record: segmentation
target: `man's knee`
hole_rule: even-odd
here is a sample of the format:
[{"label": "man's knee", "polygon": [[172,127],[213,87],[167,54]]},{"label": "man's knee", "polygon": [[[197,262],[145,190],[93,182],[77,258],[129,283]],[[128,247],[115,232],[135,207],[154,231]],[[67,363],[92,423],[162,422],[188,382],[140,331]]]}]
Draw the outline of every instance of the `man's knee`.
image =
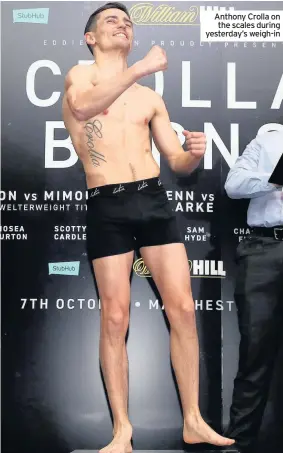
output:
[{"label": "man's knee", "polygon": [[121,334],[126,332],[128,327],[129,321],[129,305],[124,303],[126,301],[118,302],[117,297],[110,300],[102,300],[101,305],[101,320],[102,326],[107,333],[111,335]]},{"label": "man's knee", "polygon": [[164,300],[165,310],[168,318],[171,323],[175,323],[194,324],[195,322],[195,308],[193,299],[186,294],[177,294],[173,296],[172,295],[171,299],[166,302]]}]

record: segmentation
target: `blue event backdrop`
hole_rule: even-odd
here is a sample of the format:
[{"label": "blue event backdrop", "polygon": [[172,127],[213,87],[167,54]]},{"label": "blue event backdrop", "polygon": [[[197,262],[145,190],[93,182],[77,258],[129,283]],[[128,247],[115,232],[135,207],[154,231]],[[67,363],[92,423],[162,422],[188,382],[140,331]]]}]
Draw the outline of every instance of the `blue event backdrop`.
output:
[{"label": "blue event backdrop", "polygon": [[[99,301],[85,247],[85,178],[62,121],[61,106],[65,75],[74,64],[90,64],[90,54],[83,40],[83,30],[89,16],[102,2],[3,2],[2,7],[2,227],[2,385],[3,453],[68,452],[78,448],[101,448],[111,439],[111,419],[100,372],[98,354],[99,324]],[[135,23],[135,41],[129,64],[141,59],[154,43],[162,46],[167,52],[169,67],[166,72],[147,77],[141,82],[162,94],[167,106],[173,126],[181,141],[183,128],[207,132],[208,143],[206,157],[198,170],[191,176],[180,178],[172,173],[153,147],[154,156],[160,164],[162,180],[177,217],[190,262],[200,341],[200,404],[203,415],[217,430],[228,422],[233,382],[237,366],[239,339],[233,295],[235,270],[234,254],[237,243],[248,232],[245,223],[246,203],[228,201],[223,188],[228,169],[250,141],[261,131],[280,127],[283,93],[283,43],[200,43],[199,9],[212,3],[168,2],[158,3],[126,2]],[[141,260],[136,255],[132,277],[131,320],[128,339],[130,367],[130,415],[134,428],[134,449],[182,449],[182,420],[179,400],[169,358],[169,333],[161,301]],[[282,390],[279,386],[280,371],[278,367],[261,432],[263,448],[279,446],[279,428],[282,424]],[[220,2],[227,9],[282,10],[282,2]],[[30,23],[34,16],[16,10],[25,9],[32,13],[35,8],[45,8],[35,14],[40,23]],[[171,16],[174,11],[188,11],[185,16]],[[174,18],[187,21],[178,25],[170,23]],[[163,18],[162,24],[158,23],[157,7]]]}]

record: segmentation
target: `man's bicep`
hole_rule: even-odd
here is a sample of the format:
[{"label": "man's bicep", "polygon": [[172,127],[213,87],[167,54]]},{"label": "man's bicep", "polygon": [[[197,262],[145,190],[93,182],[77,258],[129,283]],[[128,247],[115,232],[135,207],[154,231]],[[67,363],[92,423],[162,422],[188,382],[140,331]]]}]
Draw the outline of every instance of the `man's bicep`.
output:
[{"label": "man's bicep", "polygon": [[85,68],[78,66],[74,66],[69,72],[66,77],[65,82],[65,88],[66,92],[67,100],[71,108],[74,108],[77,101],[80,95],[91,90],[94,86],[93,80],[92,80],[89,72]]}]

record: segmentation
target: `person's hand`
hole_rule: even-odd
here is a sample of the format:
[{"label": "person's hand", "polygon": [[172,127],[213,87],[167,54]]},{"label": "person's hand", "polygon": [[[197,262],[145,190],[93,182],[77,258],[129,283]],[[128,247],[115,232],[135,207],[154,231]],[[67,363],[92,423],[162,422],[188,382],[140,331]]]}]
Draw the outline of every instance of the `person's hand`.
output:
[{"label": "person's hand", "polygon": [[142,76],[145,76],[159,71],[163,71],[167,69],[167,59],[166,54],[164,50],[158,46],[153,46],[145,57],[137,63],[138,67],[141,72]]},{"label": "person's hand", "polygon": [[185,130],[181,133],[186,137],[186,145],[187,149],[191,154],[193,156],[197,158],[202,158],[205,153],[206,149],[206,135],[202,132],[192,132]]}]

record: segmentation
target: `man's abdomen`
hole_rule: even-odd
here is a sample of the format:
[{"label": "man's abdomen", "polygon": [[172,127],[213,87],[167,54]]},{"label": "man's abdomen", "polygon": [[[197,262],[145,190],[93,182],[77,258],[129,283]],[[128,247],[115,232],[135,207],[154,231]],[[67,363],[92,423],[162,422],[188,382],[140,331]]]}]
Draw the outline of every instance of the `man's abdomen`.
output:
[{"label": "man's abdomen", "polygon": [[159,176],[160,170],[158,165],[154,159],[150,150],[146,151],[133,148],[130,153],[125,150],[115,149],[116,155],[113,155],[113,152],[105,152],[105,161],[101,162],[101,164],[95,166],[88,160],[84,163],[84,167],[86,175],[87,184],[88,188],[96,187],[101,185],[112,184],[123,182],[131,182],[154,177]]},{"label": "man's abdomen", "polygon": [[148,124],[135,124],[132,122],[116,121],[111,118],[99,118],[87,122],[80,131],[77,143],[73,142],[76,150],[83,164],[87,180],[87,184],[89,188],[107,184],[113,184],[121,182],[130,182],[154,177],[159,175],[159,167],[152,155]]}]

